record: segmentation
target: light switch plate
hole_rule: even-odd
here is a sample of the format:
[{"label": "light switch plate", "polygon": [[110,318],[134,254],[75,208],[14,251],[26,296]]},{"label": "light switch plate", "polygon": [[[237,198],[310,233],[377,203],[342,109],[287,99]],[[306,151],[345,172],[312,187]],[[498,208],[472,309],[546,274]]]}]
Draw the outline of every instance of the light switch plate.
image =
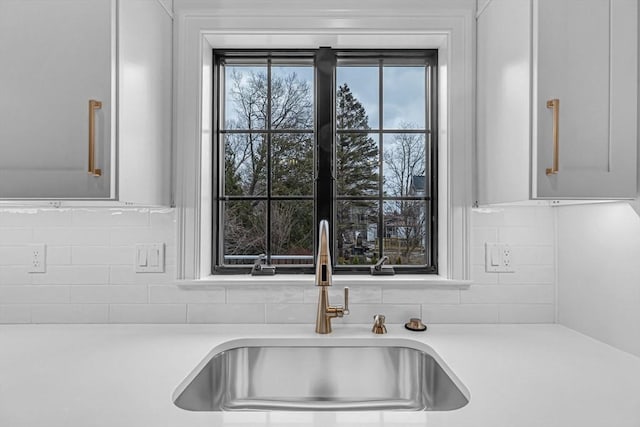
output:
[{"label": "light switch plate", "polygon": [[137,244],[136,246],[134,264],[136,273],[164,272],[165,262],[165,247],[164,243],[155,243],[153,244]]},{"label": "light switch plate", "polygon": [[515,272],[513,260],[513,252],[511,248],[508,244],[500,243],[486,243],[485,244],[485,272]]}]

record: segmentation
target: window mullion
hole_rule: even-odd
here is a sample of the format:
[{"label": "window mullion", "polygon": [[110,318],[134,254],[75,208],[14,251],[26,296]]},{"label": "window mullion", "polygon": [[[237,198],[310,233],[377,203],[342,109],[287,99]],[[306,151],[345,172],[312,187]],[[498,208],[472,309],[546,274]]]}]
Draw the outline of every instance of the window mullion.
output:
[{"label": "window mullion", "polygon": [[314,228],[314,251],[317,247],[317,228],[320,220],[327,219],[330,225],[330,235],[334,236],[334,189],[335,185],[334,172],[335,123],[334,116],[334,96],[335,92],[334,73],[336,65],[335,53],[331,48],[323,47],[318,49],[315,59],[315,112],[316,168],[316,175],[315,190],[316,202]]},{"label": "window mullion", "polygon": [[384,239],[386,235],[385,219],[384,214],[384,133],[382,132],[384,128],[384,101],[383,97],[384,93],[383,80],[383,71],[384,69],[382,60],[379,60],[378,85],[378,116],[378,131],[379,151],[378,166],[379,164],[378,177],[379,180],[378,185],[378,241],[378,257],[382,258],[385,252],[384,247]]},{"label": "window mullion", "polygon": [[271,258],[272,254],[271,247],[271,230],[272,208],[271,198],[272,194],[272,185],[271,132],[272,122],[271,124],[272,94],[272,62],[271,58],[268,58],[267,63],[267,90],[266,115],[265,119],[266,129],[266,183],[267,197],[265,209],[266,213],[266,222],[265,226],[266,234],[266,241],[265,243],[267,259],[266,260],[267,264],[271,264]]}]

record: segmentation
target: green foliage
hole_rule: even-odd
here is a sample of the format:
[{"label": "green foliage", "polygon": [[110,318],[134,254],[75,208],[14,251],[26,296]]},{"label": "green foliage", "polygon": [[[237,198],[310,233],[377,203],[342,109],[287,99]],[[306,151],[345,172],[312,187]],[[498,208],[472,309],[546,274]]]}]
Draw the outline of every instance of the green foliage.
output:
[{"label": "green foliage", "polygon": [[[369,195],[373,198],[377,196],[379,175],[378,164],[378,143],[366,133],[370,128],[367,115],[363,106],[354,96],[346,83],[339,87],[336,96],[336,108],[337,128],[343,130],[356,130],[364,132],[339,133],[336,148],[336,188],[338,196],[360,196]],[[348,248],[355,244],[357,234],[366,235],[370,217],[377,218],[377,205],[375,201],[358,200],[359,201],[343,200],[338,203],[336,207],[338,221],[337,228],[339,243],[338,248],[339,254],[346,255]]]}]

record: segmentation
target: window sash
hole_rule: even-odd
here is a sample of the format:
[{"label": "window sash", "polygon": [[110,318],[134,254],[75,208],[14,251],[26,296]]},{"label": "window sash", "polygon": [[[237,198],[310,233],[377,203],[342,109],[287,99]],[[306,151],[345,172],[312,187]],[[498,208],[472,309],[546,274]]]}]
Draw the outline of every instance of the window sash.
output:
[{"label": "window sash", "polygon": [[[312,57],[315,72],[314,129],[271,129],[268,124],[265,129],[226,129],[220,122],[220,96],[213,96],[217,106],[213,113],[217,131],[214,140],[214,162],[219,169],[214,168],[214,203],[218,213],[213,217],[220,218],[221,202],[233,200],[251,200],[267,202],[305,200],[314,201],[313,258],[315,263],[317,244],[317,229],[320,219],[329,219],[331,235],[335,235],[336,204],[340,201],[378,200],[379,204],[377,230],[380,252],[384,250],[384,240],[386,232],[383,207],[385,202],[400,201],[423,201],[426,219],[426,233],[429,243],[425,246],[426,260],[424,265],[393,265],[396,271],[402,273],[428,273],[437,274],[437,175],[437,91],[432,90],[436,86],[437,50],[413,50],[379,51],[373,55],[371,50],[334,50],[330,48],[321,48],[315,51],[284,50],[280,51],[231,50],[214,52],[215,61],[214,84],[219,94],[224,75],[220,71],[223,65],[255,65],[263,62],[267,67],[270,87],[272,65],[309,65]],[[339,66],[362,65],[372,66],[377,62],[381,67],[392,65],[419,65],[427,67],[425,87],[425,129],[385,129],[380,119],[378,129],[336,129],[335,114],[336,70]],[[224,164],[219,161],[224,158],[224,144],[219,143],[221,136],[241,133],[266,134],[268,143],[272,135],[288,133],[305,134],[313,133],[315,138],[315,177],[314,196],[284,196],[271,194],[271,158],[267,162],[267,196],[235,195],[224,195],[224,188],[219,180],[216,188],[216,177],[224,176]],[[346,196],[336,195],[335,172],[336,159],[335,151],[337,136],[346,134],[379,134],[379,194],[375,196]],[[425,158],[425,174],[430,192],[424,196],[392,196],[384,194],[382,182],[383,136],[390,134],[424,135],[426,147]],[[249,271],[250,266],[237,267],[226,264],[223,260],[234,256],[225,254],[223,239],[213,238],[213,242],[219,241],[213,248],[214,258],[213,269],[215,273],[236,273]],[[337,261],[337,242],[332,251],[335,272],[368,273],[368,266],[335,265]],[[275,261],[282,256],[271,255],[269,235],[271,209],[267,209],[266,228],[267,262]],[[278,272],[313,272],[313,266],[287,266]],[[217,221],[213,228],[219,237],[224,235],[222,221]],[[271,118],[270,110],[271,98],[269,92],[267,118]],[[384,108],[381,95],[378,112],[382,115]],[[328,127],[332,132],[317,132]],[[266,151],[270,156],[271,150],[269,145]],[[383,91],[381,80],[379,90]]]}]

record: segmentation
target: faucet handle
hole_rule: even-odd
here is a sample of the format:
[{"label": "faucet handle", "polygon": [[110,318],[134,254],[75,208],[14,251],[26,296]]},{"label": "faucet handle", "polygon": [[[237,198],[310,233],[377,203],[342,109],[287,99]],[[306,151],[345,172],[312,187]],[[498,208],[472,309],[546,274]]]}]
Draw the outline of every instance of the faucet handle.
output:
[{"label": "faucet handle", "polygon": [[344,290],[344,302],[343,315],[348,315],[350,314],[349,309],[349,287],[345,287]]}]

